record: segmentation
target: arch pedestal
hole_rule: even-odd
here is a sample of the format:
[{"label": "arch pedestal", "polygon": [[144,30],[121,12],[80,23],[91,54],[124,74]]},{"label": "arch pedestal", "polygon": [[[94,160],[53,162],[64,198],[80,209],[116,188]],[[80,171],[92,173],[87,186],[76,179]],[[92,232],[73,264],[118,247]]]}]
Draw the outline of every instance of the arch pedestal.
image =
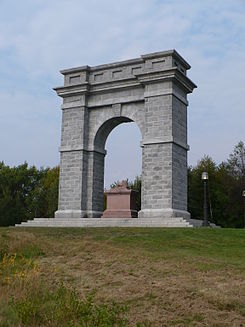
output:
[{"label": "arch pedestal", "polygon": [[139,218],[154,218],[189,217],[187,210],[187,103],[187,94],[192,92],[196,86],[186,75],[189,65],[175,50],[144,55],[139,58],[126,61],[92,67],[86,66],[60,71],[64,76],[64,86],[55,89],[58,95],[63,98],[63,105],[61,146],[59,202],[58,209],[54,216],[58,218],[92,218],[101,217],[103,212],[104,171],[105,143],[108,136],[114,127],[120,124],[134,121],[140,129],[142,137],[142,208],[139,214]]}]

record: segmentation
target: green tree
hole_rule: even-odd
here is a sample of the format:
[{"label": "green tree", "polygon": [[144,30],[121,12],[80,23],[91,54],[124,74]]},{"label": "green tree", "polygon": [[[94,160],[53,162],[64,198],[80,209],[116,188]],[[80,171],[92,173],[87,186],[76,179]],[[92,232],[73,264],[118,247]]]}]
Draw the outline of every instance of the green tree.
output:
[{"label": "green tree", "polygon": [[242,182],[244,187],[245,180],[245,146],[243,142],[241,140],[234,148],[233,152],[230,155],[228,161],[228,166],[232,175],[240,181],[241,184]]},{"label": "green tree", "polygon": [[141,209],[141,184],[142,186],[141,180],[141,176],[136,176],[134,180],[135,181],[131,181],[127,184],[129,184],[129,188],[138,192],[136,199],[136,207],[137,211],[140,211]]},{"label": "green tree", "polygon": [[28,167],[27,163],[11,168],[7,166],[2,162],[0,165],[0,225],[3,226],[13,225],[27,219],[34,217],[34,213],[31,209],[30,204],[33,199],[33,192],[36,186],[42,175],[42,172],[38,171],[34,166],[29,168]]},{"label": "green tree", "polygon": [[241,193],[244,188],[245,190],[245,148],[243,142],[239,142],[234,148],[227,161],[217,165],[215,163],[210,157],[206,156],[198,162],[197,167],[190,167],[188,170],[188,209],[193,218],[203,218],[203,187],[201,179],[201,173],[206,170],[209,174],[208,189],[209,211],[209,219],[219,225],[225,227],[234,227],[236,228],[243,227],[243,209]]},{"label": "green tree", "polygon": [[243,219],[243,206],[242,191],[245,190],[245,147],[244,142],[240,141],[234,148],[233,152],[230,155],[227,163],[227,167],[230,175],[232,179],[232,187],[230,187],[230,199],[231,203],[230,208],[230,216],[232,217],[235,227],[243,227],[244,224]]},{"label": "green tree", "polygon": [[59,166],[53,168],[49,168],[42,170],[44,174],[40,180],[36,185],[34,191],[34,195],[33,200],[31,204],[32,209],[35,213],[35,217],[54,217],[54,213],[58,207],[58,198],[59,176]]},{"label": "green tree", "polygon": [[199,219],[203,219],[203,184],[201,178],[202,172],[206,171],[209,175],[208,188],[208,196],[209,216],[209,220],[215,222],[214,210],[216,199],[216,180],[217,168],[216,164],[211,157],[206,155],[198,162],[196,167],[189,167],[188,170],[188,210],[191,214],[192,218]]},{"label": "green tree", "polygon": [[6,165],[2,162],[0,162],[0,226],[9,226],[36,217],[53,217],[55,211],[57,210],[58,198],[59,167],[51,168],[43,169],[44,168],[38,169],[33,166],[29,168],[27,163],[12,168]]}]

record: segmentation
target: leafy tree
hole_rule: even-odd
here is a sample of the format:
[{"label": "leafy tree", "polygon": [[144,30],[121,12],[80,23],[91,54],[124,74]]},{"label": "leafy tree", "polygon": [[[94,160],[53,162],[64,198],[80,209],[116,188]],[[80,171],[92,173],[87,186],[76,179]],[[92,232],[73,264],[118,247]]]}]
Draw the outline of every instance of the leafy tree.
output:
[{"label": "leafy tree", "polygon": [[209,216],[209,220],[215,221],[213,210],[214,205],[216,200],[216,178],[217,168],[216,164],[210,156],[204,156],[198,163],[196,167],[189,167],[188,172],[188,209],[192,217],[196,219],[203,219],[203,184],[201,178],[202,172],[206,171],[209,175],[208,188],[208,194]]},{"label": "leafy tree", "polygon": [[33,217],[33,213],[29,205],[33,199],[33,192],[36,186],[42,175],[42,172],[38,171],[34,166],[29,168],[28,167],[27,163],[11,168],[9,166],[5,166],[3,162],[0,165],[0,225],[3,226],[13,225],[22,221]]},{"label": "leafy tree", "polygon": [[49,168],[44,170],[44,174],[40,180],[37,184],[34,190],[34,196],[33,201],[31,205],[35,213],[35,217],[53,217],[55,212],[58,207],[58,198],[59,176],[59,167],[55,167],[53,168]]},{"label": "leafy tree", "polygon": [[230,210],[234,220],[235,227],[241,227],[244,225],[243,218],[243,210],[242,191],[245,190],[245,145],[241,140],[234,148],[233,152],[230,155],[227,163],[227,167],[232,178],[232,185],[230,197],[231,204],[230,206]]},{"label": "leafy tree", "polygon": [[218,167],[210,157],[206,156],[201,160],[198,163],[196,167],[190,167],[188,170],[188,209],[193,218],[203,218],[203,186],[201,180],[201,173],[206,170],[209,174],[208,188],[209,212],[209,219],[219,225],[225,227],[234,227],[236,228],[243,227],[243,207],[241,194],[243,189],[245,189],[245,148],[243,142],[239,142],[235,147],[227,162],[222,162]]},{"label": "leafy tree", "polygon": [[241,184],[245,182],[245,146],[243,142],[241,140],[235,147],[233,151],[230,155],[228,161],[228,166],[233,176],[239,180],[240,180]]},{"label": "leafy tree", "polygon": [[134,181],[129,182],[128,185],[129,183],[129,188],[137,191],[138,193],[136,199],[136,207],[137,211],[140,211],[141,209],[141,184],[142,186],[141,180],[141,176],[136,176],[134,180]]},{"label": "leafy tree", "polygon": [[42,168],[38,170],[35,166],[28,167],[27,163],[12,168],[6,165],[2,162],[0,162],[0,226],[9,226],[36,217],[52,217],[56,209],[57,211],[58,193],[58,185],[59,167],[51,168],[44,169]]}]

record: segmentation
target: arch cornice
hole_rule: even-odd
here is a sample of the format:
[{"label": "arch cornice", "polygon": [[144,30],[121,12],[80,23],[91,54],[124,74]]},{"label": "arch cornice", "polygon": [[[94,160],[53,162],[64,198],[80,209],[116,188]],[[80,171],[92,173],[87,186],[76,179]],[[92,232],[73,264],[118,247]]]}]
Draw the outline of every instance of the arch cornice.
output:
[{"label": "arch cornice", "polygon": [[122,92],[126,90],[131,90],[145,88],[145,85],[155,83],[159,83],[171,81],[177,84],[186,93],[191,93],[196,86],[186,75],[186,72],[190,67],[182,57],[174,50],[170,50],[141,56],[140,58],[104,65],[94,66],[95,67],[85,66],[63,70],[61,72],[64,76],[64,86],[54,88],[58,95],[63,98],[78,96],[82,95],[87,97],[103,93]]}]

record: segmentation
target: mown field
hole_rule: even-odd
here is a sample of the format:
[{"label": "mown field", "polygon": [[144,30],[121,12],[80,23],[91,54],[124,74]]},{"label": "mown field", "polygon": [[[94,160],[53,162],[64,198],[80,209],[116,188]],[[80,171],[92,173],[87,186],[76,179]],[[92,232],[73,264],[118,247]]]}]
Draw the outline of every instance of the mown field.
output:
[{"label": "mown field", "polygon": [[245,230],[223,229],[187,229],[139,228],[61,229],[30,228],[26,229],[0,228],[0,326],[92,326],[212,326],[245,326]]}]

